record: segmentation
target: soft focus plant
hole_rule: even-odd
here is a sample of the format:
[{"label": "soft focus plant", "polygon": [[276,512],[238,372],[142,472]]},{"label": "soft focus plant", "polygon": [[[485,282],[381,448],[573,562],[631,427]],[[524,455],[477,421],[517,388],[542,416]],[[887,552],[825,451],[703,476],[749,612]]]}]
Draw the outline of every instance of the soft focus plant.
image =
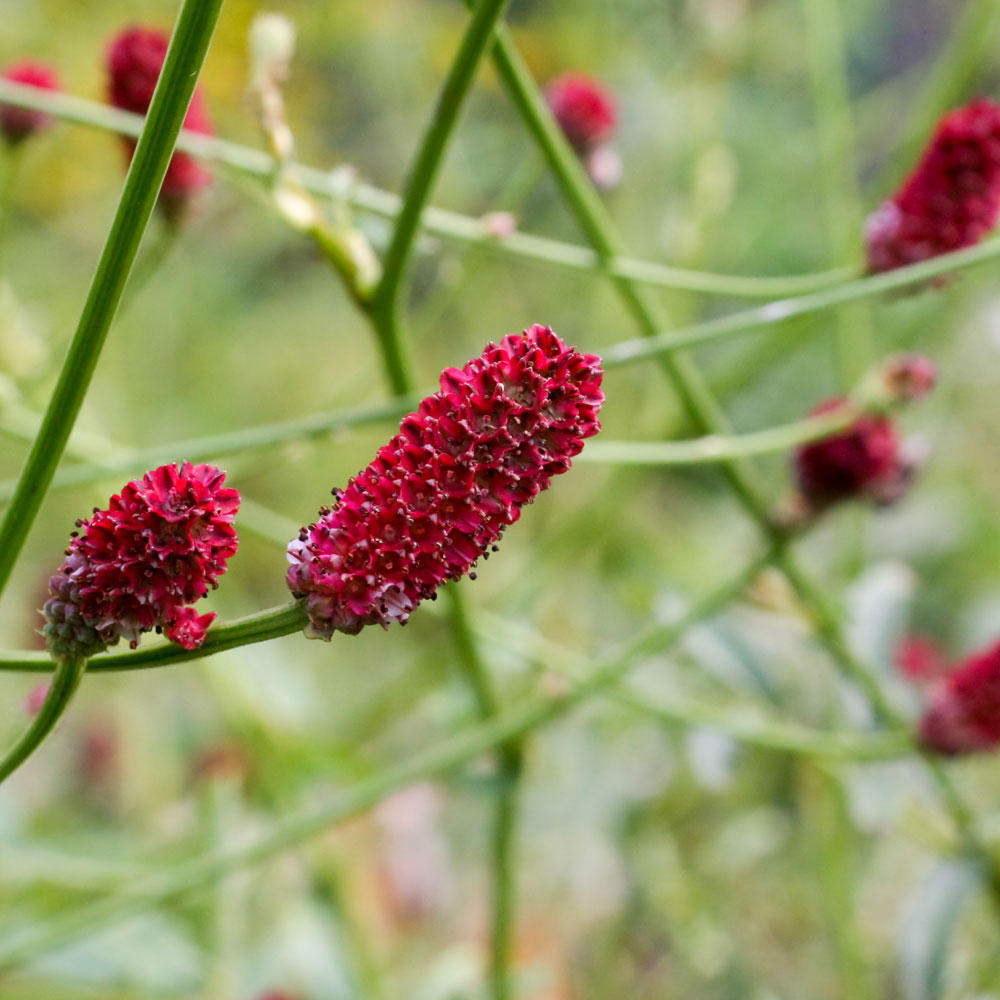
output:
[{"label": "soft focus plant", "polygon": [[[232,669],[133,681],[151,730],[133,710],[85,724],[63,769],[93,809],[114,815],[125,783],[153,810],[171,796],[161,729],[178,739],[191,807],[150,821],[155,834],[135,865],[114,866],[115,848],[61,886],[52,861],[53,895],[12,910],[0,931],[0,968],[47,996],[63,974],[36,959],[145,910],[208,934],[214,965],[166,992],[276,997],[333,993],[304,963],[286,975],[256,960],[246,927],[263,899],[268,937],[287,921],[304,956],[335,932],[354,965],[350,995],[385,996],[379,907],[391,935],[439,933],[467,973],[423,969],[405,994],[532,997],[543,964],[553,996],[836,995],[872,1000],[891,975],[884,941],[868,942],[862,901],[896,902],[875,852],[922,853],[948,887],[929,931],[901,935],[901,996],[942,997],[952,932],[972,890],[1000,916],[1000,875],[989,785],[948,761],[975,753],[986,770],[1000,741],[997,649],[971,656],[950,670],[916,631],[898,645],[907,570],[871,559],[882,547],[918,559],[940,455],[908,445],[904,423],[933,428],[943,403],[903,412],[940,380],[934,360],[913,352],[919,325],[951,332],[944,278],[998,258],[1000,107],[984,97],[947,112],[937,91],[919,127],[931,136],[902,183],[862,227],[848,82],[836,3],[803,0],[824,179],[789,225],[799,138],[769,137],[790,189],[764,208],[756,234],[740,232],[751,173],[707,96],[691,128],[665,128],[628,88],[614,96],[591,71],[562,74],[540,89],[504,24],[504,0],[471,3],[399,194],[368,184],[352,164],[316,169],[299,162],[294,124],[304,121],[292,18],[264,12],[250,24],[245,88],[232,86],[233,54],[210,88],[197,81],[221,3],[184,0],[173,34],[129,25],[106,43],[107,103],[66,96],[46,63],[16,61],[0,79],[0,124],[6,157],[60,118],[116,132],[130,165],[113,223],[59,377],[3,383],[0,429],[31,444],[18,479],[0,485],[0,589],[6,585],[51,488],[138,476],[77,526],[43,603],[47,650],[0,653],[2,669],[53,673],[15,704],[24,732],[0,762],[0,782],[22,766],[52,732],[81,684],[112,707],[125,685],[87,675],[182,663],[238,648]],[[430,204],[469,94],[487,56],[581,236],[560,240],[533,162],[494,169],[472,144],[444,202],[474,205],[466,214]],[[213,178],[219,192],[182,235],[261,254],[256,272],[235,261],[204,309],[193,269],[186,284],[151,253],[132,295],[162,282],[160,313],[122,324],[121,298],[154,204],[173,226]],[[667,196],[616,194],[616,213],[677,253],[681,266],[628,257],[603,192],[622,180],[614,138],[620,117],[652,143],[691,144],[690,189],[661,215]],[[777,936],[824,943],[829,980],[807,968],[808,986],[768,983],[740,938],[767,939],[780,881],[776,855],[814,866],[803,918]],[[96,368],[142,357],[156,370],[121,379],[122,399],[159,428],[181,413],[199,436],[147,449],[73,429]],[[707,52],[698,85],[741,73],[730,13],[691,5]],[[562,872],[579,940],[596,941],[603,921],[624,941],[593,950],[556,934],[531,867]],[[961,72],[989,27],[970,5],[935,81],[955,104],[973,88]],[[504,259],[532,264],[491,300],[476,300],[472,268],[449,289],[449,249],[423,235],[482,252],[481,273],[505,279]],[[249,609],[231,622],[196,608],[236,555],[238,525],[270,546],[254,568],[232,571],[222,605]],[[826,215],[833,270],[783,277],[766,274],[768,246],[801,261],[816,215]],[[401,132],[380,101],[406,72],[390,66],[367,101],[329,100],[363,132]],[[597,696],[568,766],[545,769],[543,729]],[[268,868],[256,889],[227,878],[325,832],[328,836],[283,885]],[[602,469],[573,472],[511,536],[513,552],[474,589],[466,581],[532,501],[572,464]],[[298,306],[318,262],[345,294],[303,334]],[[572,827],[594,837],[584,862],[536,821],[563,794]],[[487,858],[488,888],[470,920],[450,866]],[[264,140],[260,150],[216,138],[205,95],[227,133],[242,97]],[[555,311],[579,350],[539,324],[476,351],[467,340]],[[346,483],[302,530],[245,493],[304,511],[330,480]],[[286,658],[253,659],[250,645],[299,633],[334,641],[326,659],[291,637]],[[359,473],[350,429],[402,422]],[[726,259],[746,258],[760,277],[699,270],[715,227]],[[968,934],[978,993],[999,989],[990,946]],[[286,714],[299,684],[323,729],[316,748]],[[39,795],[60,765],[55,739],[22,776]],[[331,395],[364,398],[380,376],[387,398],[366,407],[310,413]],[[957,363],[939,335],[926,350],[948,355],[939,398],[962,399]],[[833,377],[815,336],[835,308],[838,373]],[[555,267],[605,281],[614,298],[584,298]],[[200,683],[190,705],[157,713],[148,707],[185,683]],[[731,393],[742,426],[752,392],[762,427],[735,431],[720,398]],[[757,331],[702,365],[685,348]],[[157,407],[160,370],[173,372],[184,410]],[[253,206],[229,201],[233,178],[275,217],[257,230]],[[768,879],[747,919],[736,885]],[[211,740],[190,737],[214,711],[230,730]],[[239,398],[241,427],[214,432],[232,394]],[[277,543],[286,548],[286,604],[260,609],[282,586]],[[183,346],[163,333],[174,319],[197,326]],[[236,312],[246,339],[227,342],[222,315]],[[634,162],[667,185],[677,164]],[[722,311],[718,299],[770,299],[759,307]],[[698,574],[712,579],[699,599],[678,596]],[[222,290],[245,276],[246,313]],[[488,809],[487,832],[461,818],[461,809]],[[209,888],[203,914],[174,904]],[[119,350],[101,354],[117,309]],[[277,315],[261,308],[273,285],[283,296]],[[343,866],[334,861],[352,834],[360,843]],[[735,777],[749,760],[758,771],[738,790]],[[245,497],[223,482],[223,454]],[[155,762],[156,780],[135,775],[140,760]],[[956,595],[947,608],[956,630],[964,613]],[[697,626],[681,657],[663,655]],[[310,19],[304,59],[320,48]],[[888,292],[924,288],[902,306]],[[712,465],[718,476],[670,471]],[[898,792],[913,815],[891,812]],[[164,851],[179,825],[189,837]]]}]

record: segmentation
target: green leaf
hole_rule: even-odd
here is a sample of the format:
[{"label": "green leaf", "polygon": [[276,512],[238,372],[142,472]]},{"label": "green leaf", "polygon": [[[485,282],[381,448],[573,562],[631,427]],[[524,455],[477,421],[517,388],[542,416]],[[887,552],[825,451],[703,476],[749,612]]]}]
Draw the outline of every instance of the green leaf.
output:
[{"label": "green leaf", "polygon": [[900,923],[897,946],[902,993],[905,1000],[938,1000],[944,996],[948,982],[948,961],[952,939],[964,905],[981,881],[982,870],[972,861],[949,859],[938,863],[916,888]]}]

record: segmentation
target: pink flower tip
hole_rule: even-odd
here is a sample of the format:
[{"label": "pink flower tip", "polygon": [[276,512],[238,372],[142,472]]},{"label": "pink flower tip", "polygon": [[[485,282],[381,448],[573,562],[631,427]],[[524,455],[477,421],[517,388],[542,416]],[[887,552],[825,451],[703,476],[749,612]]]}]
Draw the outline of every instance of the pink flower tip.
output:
[{"label": "pink flower tip", "polygon": [[[162,67],[169,43],[169,34],[158,29],[131,25],[114,37],[107,50],[108,100],[114,107],[144,116],[148,110]],[[176,217],[199,191],[211,182],[211,175],[187,153],[176,152],[171,159],[159,194],[159,204],[168,217]],[[185,130],[213,136],[214,130],[206,109],[200,87],[196,87],[184,121]],[[127,157],[131,159],[136,144],[134,139],[123,137]]]},{"label": "pink flower tip", "polygon": [[[865,497],[884,504],[897,499],[905,489],[912,471],[904,456],[899,437],[892,419],[882,414],[864,414],[856,419],[844,430],[801,446],[795,451],[793,463],[799,492],[812,510],[820,510],[836,502]],[[820,415],[834,412],[845,403],[845,398],[839,397],[824,402],[813,409],[810,415]]]},{"label": "pink flower tip", "polygon": [[213,611],[199,616],[196,610],[192,607],[182,607],[176,613],[172,621],[165,626],[163,631],[166,638],[188,650],[195,649],[203,643],[209,627],[217,616]]},{"label": "pink flower tip", "polygon": [[93,655],[125,638],[134,649],[143,632],[165,630],[167,638],[190,650],[200,645],[215,614],[198,615],[191,606],[217,584],[239,543],[233,524],[240,500],[237,490],[222,487],[225,474],[213,466],[185,464],[162,466],[127,484],[119,494],[112,497],[106,510],[95,509],[92,518],[77,521],[63,564],[50,581],[42,632],[51,653],[56,657]]},{"label": "pink flower tip", "polygon": [[919,726],[919,740],[925,748],[944,755],[952,755],[991,750],[1000,745],[1000,642],[967,658],[931,687]]},{"label": "pink flower tip", "polygon": [[618,116],[617,103],[611,91],[596,79],[584,73],[566,73],[552,81],[546,89],[545,96],[552,113],[571,145],[581,154],[588,153],[612,137],[617,126]]},{"label": "pink flower tip", "polygon": [[[51,116],[43,112],[27,108],[18,107],[10,104],[0,104],[0,134],[11,144],[17,143],[50,126],[52,122]],[[60,82],[56,71],[47,64],[33,60],[25,59],[11,64],[0,73],[0,77],[11,82],[33,87],[44,90],[55,91],[60,90]]]},{"label": "pink flower tip", "polygon": [[341,491],[334,490],[334,503],[289,544],[287,584],[295,597],[303,599],[311,622],[305,634],[329,640],[335,631],[354,634],[369,624],[405,623],[413,609],[446,581],[460,579],[494,548],[506,527],[519,519],[521,508],[548,486],[553,476],[567,471],[585,439],[599,432],[598,413],[602,403],[600,358],[569,348],[550,328],[536,325],[522,333],[506,337],[460,369],[448,368],[440,376],[440,388],[402,421],[400,432],[381,448],[374,460]]},{"label": "pink flower tip", "polygon": [[866,220],[865,235],[869,273],[886,271],[978,243],[995,227],[1000,212],[1000,104],[981,98],[944,116],[913,172],[894,195],[886,201]]},{"label": "pink flower tip", "polygon": [[936,385],[938,378],[937,368],[933,361],[923,355],[909,354],[901,354],[889,359],[883,370],[883,377],[890,399],[895,402],[908,402],[918,400],[930,394]]}]

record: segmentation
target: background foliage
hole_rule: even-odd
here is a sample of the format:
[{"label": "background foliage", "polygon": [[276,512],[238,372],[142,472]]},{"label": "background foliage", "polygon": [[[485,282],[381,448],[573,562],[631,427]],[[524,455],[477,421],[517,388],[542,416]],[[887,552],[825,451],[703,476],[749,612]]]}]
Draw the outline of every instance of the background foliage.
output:
[{"label": "background foliage", "polygon": [[[539,1000],[624,997],[765,998],[1000,996],[996,928],[959,861],[939,861],[949,830],[919,768],[913,763],[832,763],[751,747],[710,728],[671,725],[613,700],[600,700],[529,742],[518,854],[517,996]],[[570,5],[515,2],[508,21],[539,82],[576,67],[601,75],[621,98],[624,183],[608,202],[633,254],[685,267],[752,275],[804,274],[860,258],[843,237],[892,190],[937,113],[978,93],[997,95],[995,16],[957,53],[954,32],[988,2],[841,3],[857,160],[825,189],[814,80],[805,5],[796,0],[578,1]],[[355,781],[471,719],[474,708],[453,669],[454,647],[440,615],[422,607],[405,633],[372,631],[326,645],[290,637],[159,672],[89,678],[59,734],[0,794],[0,928],[37,919],[214,843],[231,843],[323,789]],[[486,931],[486,824],[492,771],[482,762],[326,834],[301,851],[47,956],[0,985],[0,997],[247,997],[277,986],[310,998],[478,997]],[[702,349],[698,357],[741,431],[789,422],[840,387],[837,324],[870,325],[875,358],[902,347],[930,353],[943,371],[939,392],[903,419],[932,449],[918,487],[892,511],[838,510],[803,546],[809,562],[848,614],[852,636],[900,706],[915,714],[917,695],[892,675],[891,647],[911,627],[934,636],[956,655],[996,638],[999,468],[996,458],[999,324],[993,263],[934,290],[811,315]],[[126,293],[79,426],[131,447],[158,444],[381,398],[381,375],[370,331],[310,243],[286,227],[247,180],[220,178],[160,267]],[[754,532],[716,472],[580,466],[530,509],[466,592],[487,632],[489,665],[511,703],[552,682],[553,651],[511,637],[538,634],[587,662],[650,622],[669,617],[757,552]],[[466,19],[452,0],[275,4],[297,24],[300,44],[286,96],[300,160],[322,167],[350,163],[370,182],[398,192]],[[63,124],[27,147],[13,183],[0,260],[0,368],[4,401],[42,409],[73,327],[121,187],[121,151],[111,135]],[[636,335],[605,280],[423,237],[409,302],[420,383],[478,353],[485,341],[540,321],[589,351]],[[689,694],[717,705],[755,705],[821,729],[866,724],[865,708],[840,684],[779,577],[765,576],[746,605],[693,629],[676,652],[641,663],[632,683],[643,697]],[[382,425],[226,459],[234,486],[276,514],[241,533],[241,550],[212,606],[228,618],[285,600],[283,542],[387,437]],[[433,202],[471,215],[511,208],[527,230],[579,241],[578,231],[489,66],[484,66],[452,143]],[[129,20],[170,26],[175,4],[6,0],[0,64],[29,53],[58,65],[67,92],[102,99],[105,41]],[[118,477],[49,495],[0,612],[4,646],[32,644],[35,612],[72,522],[122,484]],[[258,4],[229,0],[202,81],[219,134],[256,146],[258,129],[244,102],[246,32]],[[610,373],[603,422],[609,439],[693,435],[654,365]],[[997,833],[997,761],[987,757],[956,768],[987,829]],[[674,326],[724,313],[739,302],[679,291],[663,295]],[[0,727],[12,734],[24,725],[23,701],[34,679],[0,679]],[[785,457],[760,462],[775,503],[790,489]],[[4,438],[0,476],[17,475],[25,446]],[[387,225],[359,214],[357,222],[381,246]],[[142,253],[156,257],[156,219]]]}]

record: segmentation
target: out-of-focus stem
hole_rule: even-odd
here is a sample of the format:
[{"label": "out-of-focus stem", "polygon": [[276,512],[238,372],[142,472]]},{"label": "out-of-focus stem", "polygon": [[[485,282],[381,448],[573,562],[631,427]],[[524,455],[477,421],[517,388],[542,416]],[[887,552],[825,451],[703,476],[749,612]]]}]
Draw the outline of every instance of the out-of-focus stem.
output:
[{"label": "out-of-focus stem", "polygon": [[5,586],[56,469],[81,406],[166,171],[217,20],[222,0],[184,0],[143,130],[129,169],[122,195],[75,334],[37,438],[19,478],[18,487],[0,525],[0,591]]}]

